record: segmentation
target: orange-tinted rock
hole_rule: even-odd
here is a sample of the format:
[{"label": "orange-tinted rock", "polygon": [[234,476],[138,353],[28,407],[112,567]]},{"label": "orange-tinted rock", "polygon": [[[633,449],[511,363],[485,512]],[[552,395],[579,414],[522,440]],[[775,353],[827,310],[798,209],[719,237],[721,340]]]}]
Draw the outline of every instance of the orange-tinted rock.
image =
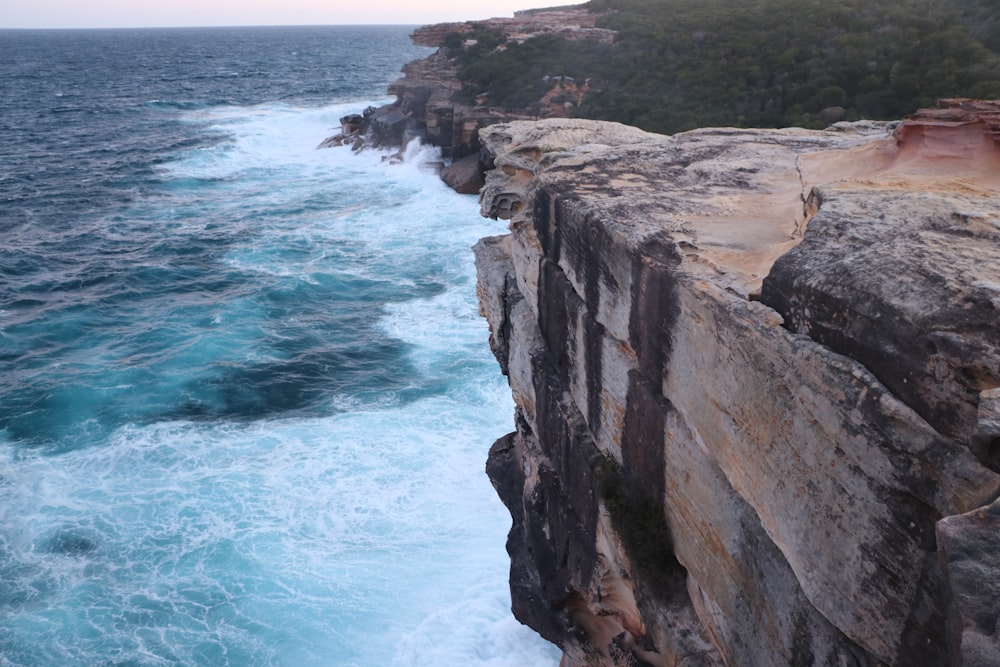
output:
[{"label": "orange-tinted rock", "polygon": [[1000,101],[962,98],[947,98],[939,101],[939,107],[934,109],[921,109],[901,122],[895,133],[896,138],[903,144],[915,133],[923,134],[930,128],[954,128],[972,125],[977,126],[980,133],[985,134],[994,141],[1000,142]]},{"label": "orange-tinted rock", "polygon": [[483,172],[478,155],[470,155],[442,168],[441,177],[450,188],[461,194],[477,194],[483,185]]}]

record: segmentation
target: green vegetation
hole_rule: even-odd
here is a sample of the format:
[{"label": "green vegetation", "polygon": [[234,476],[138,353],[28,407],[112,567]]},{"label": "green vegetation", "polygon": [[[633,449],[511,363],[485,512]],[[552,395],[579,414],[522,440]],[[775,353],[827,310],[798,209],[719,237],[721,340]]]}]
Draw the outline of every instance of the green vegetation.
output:
[{"label": "green vegetation", "polygon": [[584,41],[573,41],[550,35],[540,36],[521,43],[504,44],[506,51],[496,53],[497,39],[482,39],[480,32],[477,43],[466,50],[453,50],[453,56],[461,63],[460,78],[470,83],[464,86],[460,94],[460,101],[471,103],[480,92],[488,92],[491,103],[514,108],[524,108],[539,100],[552,86],[544,77],[563,76],[584,79],[593,73],[595,51],[602,50],[606,53],[610,49]]},{"label": "green vegetation", "polygon": [[[542,76],[568,76],[590,82],[592,92],[575,112],[577,116],[620,121],[652,131],[669,133],[707,125],[821,127],[839,119],[894,119],[935,103],[938,98],[958,96],[1000,98],[1000,23],[994,0],[592,0],[588,6],[594,11],[611,11],[598,25],[619,31],[614,46],[544,36],[497,50],[501,39],[484,34],[455,36],[451,44],[466,86],[462,94],[467,101],[484,92],[494,106],[523,107],[538,99],[547,87]],[[476,45],[463,51],[459,37],[479,39]]]},{"label": "green vegetation", "polygon": [[1000,53],[1000,14],[995,0],[955,0],[956,6],[962,15],[972,34],[988,48],[996,53]]}]

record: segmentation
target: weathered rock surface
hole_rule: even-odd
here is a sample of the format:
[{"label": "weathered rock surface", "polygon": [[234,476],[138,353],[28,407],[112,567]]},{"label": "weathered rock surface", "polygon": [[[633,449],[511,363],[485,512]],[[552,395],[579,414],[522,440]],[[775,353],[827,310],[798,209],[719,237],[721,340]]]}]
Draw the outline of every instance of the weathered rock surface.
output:
[{"label": "weathered rock surface", "polygon": [[559,120],[493,125],[480,133],[493,162],[481,198],[483,214],[511,219],[511,235],[482,240],[476,247],[481,311],[490,323],[492,348],[510,382],[516,406],[516,431],[493,445],[487,471],[515,519],[508,545],[515,614],[565,651],[563,665],[999,665],[995,584],[1000,578],[994,501],[1000,491],[996,449],[1000,432],[1000,297],[1000,156],[986,111],[962,100],[970,120],[912,119],[900,124],[840,124],[829,131],[705,129],[665,138],[607,122]]},{"label": "weathered rock surface", "polygon": [[[870,160],[879,170],[867,178],[842,180],[813,190],[810,196],[818,209],[803,243],[778,260],[764,284],[762,301],[775,308],[794,330],[861,362],[884,384],[940,432],[972,447],[978,458],[995,470],[1000,470],[1000,438],[979,432],[980,395],[1000,387],[1000,268],[997,251],[1000,246],[1000,202],[996,201],[1000,174],[1000,112],[984,103],[953,101],[955,106],[923,111],[902,122],[894,133],[893,153]],[[880,193],[876,209],[870,194],[874,188]]]},{"label": "weathered rock surface", "polygon": [[461,194],[477,194],[484,184],[484,177],[479,155],[475,154],[455,161],[442,169],[441,177],[450,188]]},{"label": "weathered rock surface", "polygon": [[1000,500],[989,506],[978,509],[964,515],[948,517],[938,523],[937,535],[941,557],[941,565],[945,575],[945,592],[950,602],[949,635],[953,663],[970,667],[985,667],[1000,664],[1000,615],[997,608],[1000,597],[1000,579],[996,575],[1000,565]]}]

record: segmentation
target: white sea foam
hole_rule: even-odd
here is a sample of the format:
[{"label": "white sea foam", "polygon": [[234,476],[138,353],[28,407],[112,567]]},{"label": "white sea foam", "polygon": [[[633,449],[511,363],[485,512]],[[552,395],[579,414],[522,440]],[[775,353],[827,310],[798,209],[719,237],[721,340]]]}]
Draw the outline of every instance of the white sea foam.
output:
[{"label": "white sea foam", "polygon": [[[78,553],[54,551],[31,543],[7,544],[37,571],[34,582],[72,597],[90,596],[93,585],[110,588],[110,599],[134,624],[162,605],[178,616],[179,629],[163,640],[184,661],[184,642],[193,636],[210,645],[225,627],[246,642],[255,639],[255,626],[284,639],[289,648],[275,648],[274,664],[514,665],[506,642],[519,635],[522,658],[551,658],[535,637],[519,632],[509,617],[503,537],[508,520],[482,472],[482,451],[510,411],[509,400],[494,386],[473,403],[442,396],[399,407],[345,413],[326,419],[268,422],[240,427],[209,427],[185,422],[122,429],[107,447],[74,452],[57,459],[38,455],[13,466],[1,492],[8,535],[53,535],[66,544],[93,542]],[[322,656],[343,656],[330,664]]]},{"label": "white sea foam", "polygon": [[[186,216],[180,225],[235,224],[245,229],[245,240],[228,248],[225,261],[242,270],[323,285],[325,280],[394,281],[406,296],[385,302],[377,329],[404,345],[418,383],[435,383],[446,388],[406,402],[395,394],[330,396],[331,416],[232,422],[171,421],[119,427],[106,444],[55,455],[24,451],[0,440],[0,520],[5,526],[0,551],[18,568],[15,589],[3,591],[8,599],[23,599],[22,612],[5,625],[3,637],[14,645],[42,642],[35,657],[49,664],[92,665],[111,659],[142,664],[433,667],[443,665],[505,667],[557,664],[557,652],[511,618],[504,542],[510,519],[482,471],[489,443],[511,428],[512,406],[508,390],[489,353],[486,327],[477,314],[470,247],[480,236],[502,232],[503,226],[479,218],[475,199],[454,194],[420,166],[437,158],[427,147],[412,146],[403,165],[388,165],[380,153],[314,148],[332,123],[355,108],[340,105],[317,110],[270,106],[190,112],[227,137],[213,148],[185,154],[163,168],[167,179],[206,179],[217,201],[203,220]],[[261,359],[281,357],[279,350],[254,347],[257,304],[248,296],[216,305],[212,325],[248,324],[191,342],[187,355],[225,358],[234,345]],[[1,571],[0,582],[16,579]],[[66,609],[86,610],[75,618]]]}]

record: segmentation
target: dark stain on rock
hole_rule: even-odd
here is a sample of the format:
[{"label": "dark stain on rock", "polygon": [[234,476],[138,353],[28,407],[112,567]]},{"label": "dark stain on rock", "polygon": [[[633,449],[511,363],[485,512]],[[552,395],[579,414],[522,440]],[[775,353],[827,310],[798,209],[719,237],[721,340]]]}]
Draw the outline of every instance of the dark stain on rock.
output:
[{"label": "dark stain on rock", "polygon": [[[553,612],[540,578],[538,560],[544,561],[548,556],[548,548],[545,544],[536,545],[529,536],[538,533],[537,529],[529,525],[535,518],[524,504],[524,475],[514,454],[514,441],[520,435],[512,433],[497,440],[491,447],[486,468],[488,476],[504,504],[510,511],[512,522],[506,545],[511,562],[509,580],[513,613],[518,620],[532,628],[550,642],[561,645],[568,635],[569,629],[564,616]],[[538,546],[542,547],[543,553],[537,553]]]},{"label": "dark stain on rock", "polygon": [[531,219],[544,256],[548,257],[554,261],[558,261],[559,251],[555,227],[557,216],[556,210],[558,197],[541,188],[535,196]]},{"label": "dark stain on rock", "polygon": [[570,349],[569,345],[572,337],[572,314],[580,311],[579,297],[575,293],[559,266],[555,262],[542,258],[539,265],[538,288],[538,323],[541,334],[553,363],[558,370],[560,380],[565,383],[567,378]]},{"label": "dark stain on rock", "polygon": [[[568,389],[573,369],[570,364],[575,357],[582,366],[587,397],[587,423],[600,424],[602,405],[601,396],[603,388],[602,364],[604,329],[594,318],[559,265],[544,258],[540,260],[538,286],[538,319],[539,329],[555,368],[561,384]],[[583,331],[583,349],[577,350],[577,331]]]},{"label": "dark stain on rock", "polygon": [[637,354],[639,371],[652,381],[659,382],[664,377],[672,348],[672,329],[680,311],[676,289],[676,268],[680,265],[682,257],[669,238],[652,238],[644,243],[634,259],[629,330],[630,344]]}]

